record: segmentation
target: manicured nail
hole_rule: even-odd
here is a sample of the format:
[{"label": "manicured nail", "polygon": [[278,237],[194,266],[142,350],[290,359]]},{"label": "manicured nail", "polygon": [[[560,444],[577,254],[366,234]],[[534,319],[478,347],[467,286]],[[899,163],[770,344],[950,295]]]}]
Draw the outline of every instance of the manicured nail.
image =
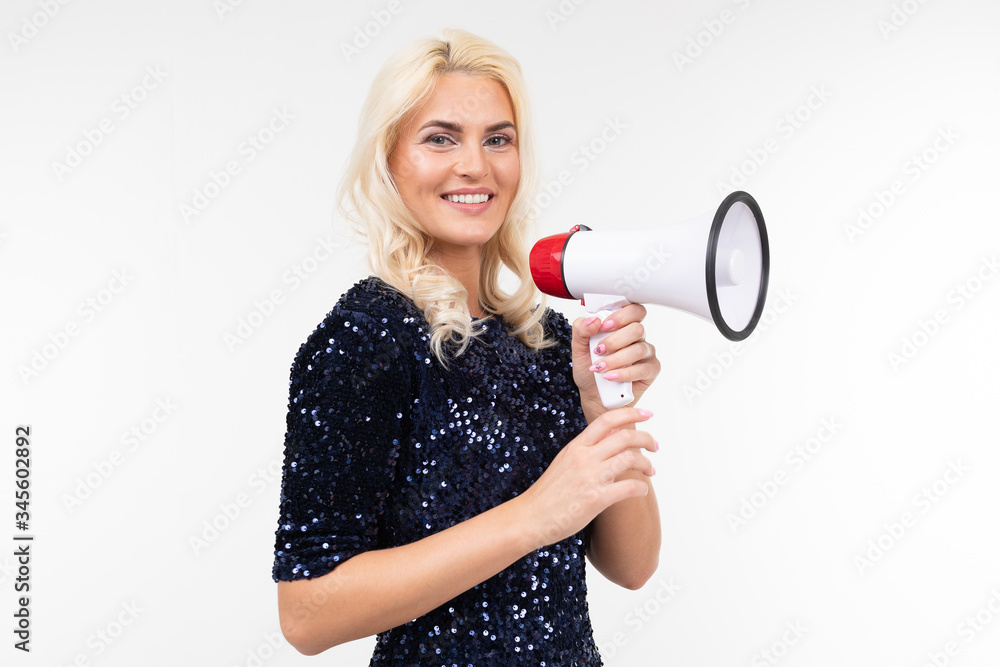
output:
[{"label": "manicured nail", "polygon": [[593,316],[586,320],[583,324],[584,327],[588,327],[590,326],[599,319],[597,316]]},{"label": "manicured nail", "polygon": [[602,361],[594,364],[588,369],[593,372],[598,372],[602,370],[606,367],[606,363]]},{"label": "manicured nail", "polygon": [[644,409],[638,409],[639,414],[641,417],[648,418],[653,416],[653,413],[651,411]]},{"label": "manicured nail", "polygon": [[602,324],[599,331],[608,331],[612,329],[615,325],[614,321],[610,319],[606,319]]},{"label": "manicured nail", "polygon": [[603,374],[603,377],[608,380],[617,380],[620,376],[618,372],[611,372]]},{"label": "manicured nail", "polygon": [[601,343],[594,349],[594,353],[598,355],[604,355],[606,352],[606,346],[602,343]]},{"label": "manicured nail", "polygon": [[654,440],[654,444],[653,442],[654,447],[654,451],[659,451],[660,447],[659,442]]},{"label": "manicured nail", "polygon": [[651,465],[651,469],[652,473],[650,474],[655,475],[656,473],[655,467]]}]

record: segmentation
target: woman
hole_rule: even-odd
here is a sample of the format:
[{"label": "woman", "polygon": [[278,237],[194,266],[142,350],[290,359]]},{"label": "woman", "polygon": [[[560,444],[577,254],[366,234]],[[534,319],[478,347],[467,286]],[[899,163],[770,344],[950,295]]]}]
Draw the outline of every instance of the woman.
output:
[{"label": "woman", "polygon": [[[660,371],[653,347],[643,340],[643,306],[631,304],[603,323],[593,316],[573,323],[543,306],[538,307],[527,264],[526,228],[537,182],[532,131],[519,65],[498,47],[463,31],[448,31],[443,39],[419,42],[390,61],[376,79],[360,122],[358,141],[342,187],[345,209],[368,239],[373,276],[348,291],[299,350],[292,367],[279,524],[274,569],[283,634],[300,652],[312,655],[343,642],[379,633],[371,665],[601,665],[587,611],[584,555],[606,577],[632,590],[643,585],[656,568],[660,542],[658,510],[649,478],[655,471],[642,451],[656,451],[656,441],[633,427],[652,413],[631,407],[608,411],[600,404],[593,373],[631,381],[637,399]],[[605,367],[590,365],[588,337],[607,330]],[[498,286],[504,266],[521,281],[511,295]]]}]

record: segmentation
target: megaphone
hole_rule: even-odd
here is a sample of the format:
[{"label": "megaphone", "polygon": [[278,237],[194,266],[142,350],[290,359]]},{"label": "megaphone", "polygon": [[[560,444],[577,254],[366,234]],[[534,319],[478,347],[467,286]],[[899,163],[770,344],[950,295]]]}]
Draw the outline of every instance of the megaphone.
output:
[{"label": "megaphone", "polygon": [[[581,299],[588,312],[595,313],[603,320],[628,303],[658,304],[686,311],[713,322],[725,337],[736,342],[750,336],[760,318],[766,297],[769,273],[769,248],[764,220],[757,202],[746,191],[729,194],[716,211],[682,222],[651,229],[624,231],[595,231],[580,224],[568,232],[539,239],[530,252],[530,268],[535,283],[542,292],[555,297]],[[609,408],[621,407],[633,401],[631,382],[617,382],[595,375],[603,404]],[[602,357],[593,351],[608,333],[602,332],[590,338],[591,354],[594,364]]]}]

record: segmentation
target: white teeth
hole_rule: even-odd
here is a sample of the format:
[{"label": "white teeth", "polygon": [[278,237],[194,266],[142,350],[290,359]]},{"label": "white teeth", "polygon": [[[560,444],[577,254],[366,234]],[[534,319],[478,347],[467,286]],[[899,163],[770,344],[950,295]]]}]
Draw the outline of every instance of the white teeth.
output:
[{"label": "white teeth", "polygon": [[474,194],[470,195],[445,195],[446,199],[452,202],[457,203],[475,204],[484,203],[489,200],[490,195],[484,194]]}]

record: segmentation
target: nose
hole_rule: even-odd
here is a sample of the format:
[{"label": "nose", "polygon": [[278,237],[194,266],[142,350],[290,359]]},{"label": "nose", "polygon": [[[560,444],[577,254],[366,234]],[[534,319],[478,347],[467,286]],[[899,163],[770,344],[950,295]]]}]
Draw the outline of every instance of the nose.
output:
[{"label": "nose", "polygon": [[458,159],[454,167],[456,175],[472,179],[483,179],[489,172],[489,165],[487,157],[482,147],[474,143],[470,142],[463,145],[458,154]]}]

